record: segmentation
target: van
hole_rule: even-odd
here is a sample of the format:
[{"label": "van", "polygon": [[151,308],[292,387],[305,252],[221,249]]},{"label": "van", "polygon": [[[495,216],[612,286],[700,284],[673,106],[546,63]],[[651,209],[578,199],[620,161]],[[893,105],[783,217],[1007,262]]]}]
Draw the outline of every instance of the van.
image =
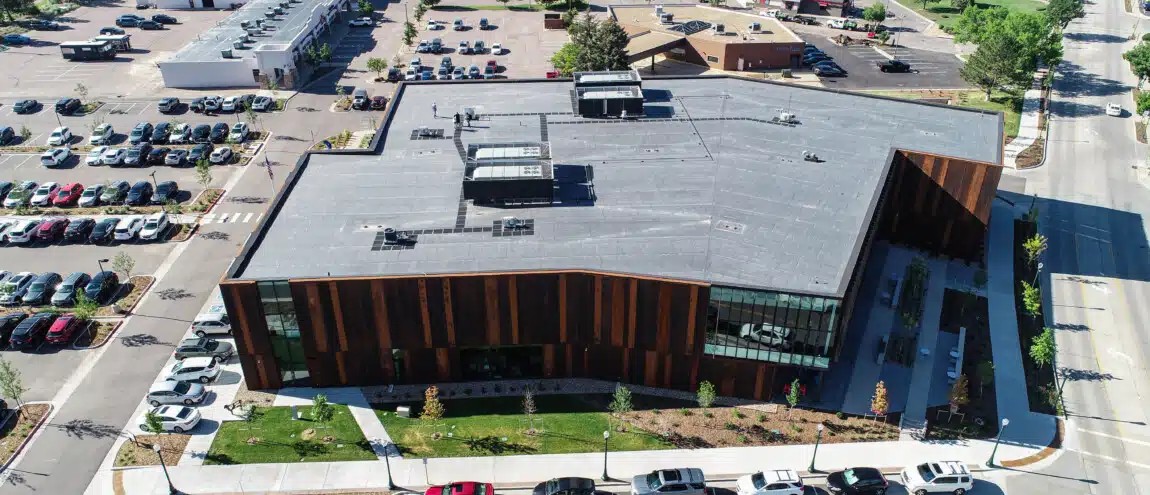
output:
[{"label": "van", "polygon": [[356,88],[352,94],[353,100],[352,104],[353,108],[360,109],[367,109],[370,99],[366,89],[360,88]]},{"label": "van", "polygon": [[212,334],[231,334],[230,319],[226,313],[205,313],[197,316],[193,322],[192,329],[195,335],[199,337],[205,337]]}]

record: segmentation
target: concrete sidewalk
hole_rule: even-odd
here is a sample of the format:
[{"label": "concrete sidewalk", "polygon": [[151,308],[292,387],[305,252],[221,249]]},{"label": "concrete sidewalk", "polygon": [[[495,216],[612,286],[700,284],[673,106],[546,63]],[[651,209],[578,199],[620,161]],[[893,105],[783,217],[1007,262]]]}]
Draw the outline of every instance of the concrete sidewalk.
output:
[{"label": "concrete sidewalk", "polygon": [[[185,494],[218,493],[386,489],[388,467],[382,460],[358,462],[169,467],[173,484]],[[603,453],[428,459],[390,459],[390,468],[395,484],[406,489],[419,490],[428,485],[446,483],[463,477],[506,485],[521,486],[560,476],[580,476],[598,479],[604,470]],[[688,466],[702,468],[709,481],[728,480],[740,475],[770,468],[788,468],[806,472],[813,452],[813,445],[622,452],[609,453],[608,470],[611,479],[626,480],[635,475],[670,466]],[[905,442],[901,441],[823,445],[819,447],[816,467],[823,472],[861,464],[893,469],[931,459],[957,460],[971,464],[985,463],[994,443],[983,441],[959,442]],[[100,471],[88,494],[166,494],[168,489],[160,467],[120,470],[122,491],[113,492],[113,471]],[[1004,443],[998,450],[998,460],[1016,459],[1032,454],[1042,447],[1027,447]]]},{"label": "concrete sidewalk", "polygon": [[384,447],[392,441],[390,437],[363,394],[360,388],[354,387],[342,387],[338,388],[286,388],[279,391],[273,404],[276,407],[284,407],[297,406],[302,411],[308,411],[312,404],[313,398],[319,394],[324,394],[330,403],[347,405],[351,414],[367,439],[378,459],[383,459],[387,454]]}]

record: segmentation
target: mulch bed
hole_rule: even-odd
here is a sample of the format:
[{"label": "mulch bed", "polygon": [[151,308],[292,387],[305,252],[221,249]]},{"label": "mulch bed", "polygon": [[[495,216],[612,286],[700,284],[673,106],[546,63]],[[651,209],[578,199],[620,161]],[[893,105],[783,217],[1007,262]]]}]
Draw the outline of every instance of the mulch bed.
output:
[{"label": "mulch bed", "polygon": [[988,302],[986,298],[956,290],[947,289],[944,294],[944,302],[940,324],[940,330],[958,334],[961,326],[966,328],[964,351],[961,371],[968,379],[968,404],[960,407],[958,412],[963,416],[949,414],[949,405],[929,408],[926,416],[929,422],[928,439],[993,438],[997,433],[997,406],[994,383],[993,367],[979,366],[985,363],[992,363],[993,359],[988,322]]},{"label": "mulch bed", "polygon": [[37,424],[50,409],[49,404],[25,404],[17,413],[13,413],[16,417],[11,417],[0,429],[0,465],[6,464],[22,445],[25,439],[34,433]]},{"label": "mulch bed", "polygon": [[1044,320],[1041,314],[1031,317],[1025,311],[1022,296],[1022,280],[1030,283],[1036,279],[1037,267],[1029,264],[1022,245],[1025,240],[1033,236],[1037,231],[1037,224],[1023,220],[1015,220],[1014,241],[1014,256],[1015,300],[1020,349],[1025,376],[1030,409],[1037,413],[1053,414],[1057,412],[1054,406],[1055,402],[1048,399],[1049,393],[1044,393],[1043,390],[1054,391],[1056,386],[1053,366],[1041,368],[1030,357],[1029,349],[1034,338],[1042,334],[1044,330]]},{"label": "mulch bed", "polygon": [[161,454],[167,466],[177,465],[191,436],[187,434],[164,434],[162,435],[137,435],[135,443],[129,440],[123,443],[117,453],[114,467],[141,466],[148,466],[159,465],[159,458],[152,446],[158,443],[161,448]]},{"label": "mulch bed", "polygon": [[106,306],[102,306],[97,312],[96,316],[118,316],[112,309],[112,304],[116,304],[127,314],[131,312],[142,296],[154,281],[154,277],[138,275],[136,276],[131,276],[126,285],[130,286],[128,294]]},{"label": "mulch bed", "polygon": [[815,443],[817,424],[822,423],[825,428],[821,443],[838,443],[897,440],[899,436],[897,415],[888,415],[887,423],[844,414],[842,419],[831,413],[805,409],[796,409],[788,414],[787,406],[779,406],[776,412],[766,412],[740,407],[725,407],[640,410],[627,414],[626,419],[631,425],[666,437],[679,448],[699,448],[801,444]]},{"label": "mulch bed", "polygon": [[122,319],[113,321],[103,320],[92,321],[92,326],[89,330],[90,334],[82,335],[76,339],[75,346],[82,348],[94,348],[99,347],[106,343],[119,327],[122,323]]}]

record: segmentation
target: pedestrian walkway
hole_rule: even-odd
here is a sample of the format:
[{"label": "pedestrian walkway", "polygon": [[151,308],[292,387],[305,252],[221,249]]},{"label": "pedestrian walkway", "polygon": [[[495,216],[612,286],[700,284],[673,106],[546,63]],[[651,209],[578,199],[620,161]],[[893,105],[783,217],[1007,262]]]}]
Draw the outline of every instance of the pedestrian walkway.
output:
[{"label": "pedestrian walkway", "polygon": [[1040,105],[1042,94],[1042,81],[1048,73],[1047,69],[1042,69],[1034,74],[1031,88],[1024,93],[1024,99],[1018,135],[1005,147],[1004,154],[1005,158],[1004,165],[1011,168],[1017,168],[1016,159],[1019,153],[1030,147],[1042,135],[1039,127],[1041,111]]},{"label": "pedestrian walkway", "polygon": [[211,396],[208,404],[196,408],[202,415],[201,426],[193,431],[179,461],[179,465],[191,466],[202,465],[223,422],[242,420],[224,407],[233,401],[240,387],[242,379],[242,371],[238,358],[233,358],[222,366],[221,379],[210,386]]},{"label": "pedestrian walkway", "polygon": [[[911,375],[911,379],[906,406],[902,419],[903,425],[910,425],[911,434],[920,434],[919,427],[925,424],[927,408],[936,368],[935,360],[940,359],[936,351],[943,300],[947,279],[947,262],[931,258],[922,258],[926,264],[929,275],[923,301],[924,306],[916,345],[918,349]],[[946,360],[945,355],[940,358]]]},{"label": "pedestrian walkway", "polygon": [[296,406],[302,408],[310,408],[315,396],[319,394],[324,394],[330,403],[346,405],[371,446],[378,459],[383,459],[391,450],[391,455],[398,456],[398,450],[386,448],[392,441],[386,430],[372,409],[360,388],[351,387],[317,389],[313,388],[286,388],[279,391],[273,404],[276,407],[285,407]]},{"label": "pedestrian walkway", "polygon": [[[198,216],[198,223],[203,224],[210,224],[215,223],[219,224],[228,223],[248,223],[253,222],[257,223],[262,219],[263,213],[243,212],[220,212],[218,213],[209,213]],[[196,223],[196,215],[182,215],[180,219],[191,217],[191,221],[181,223]]]}]

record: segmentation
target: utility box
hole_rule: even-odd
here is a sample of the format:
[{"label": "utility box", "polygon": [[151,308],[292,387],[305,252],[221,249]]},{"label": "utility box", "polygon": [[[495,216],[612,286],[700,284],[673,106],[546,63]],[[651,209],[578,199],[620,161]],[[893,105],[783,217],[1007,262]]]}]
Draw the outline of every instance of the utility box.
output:
[{"label": "utility box", "polygon": [[398,406],[396,409],[396,416],[404,418],[411,418],[410,406]]}]

